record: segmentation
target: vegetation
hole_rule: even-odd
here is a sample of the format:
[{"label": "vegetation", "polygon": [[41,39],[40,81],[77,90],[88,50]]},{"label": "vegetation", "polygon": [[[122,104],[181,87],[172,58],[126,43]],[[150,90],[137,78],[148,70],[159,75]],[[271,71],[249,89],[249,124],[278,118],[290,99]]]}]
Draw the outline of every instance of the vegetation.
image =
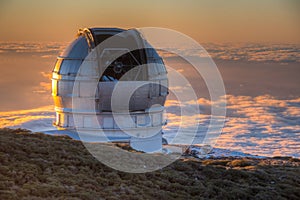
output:
[{"label": "vegetation", "polygon": [[[15,130],[7,129],[0,129],[0,199],[103,199],[193,199],[298,199],[300,195],[300,161],[294,158],[280,157],[267,159],[233,158],[199,160],[195,158],[182,158],[164,169],[149,173],[139,174],[126,173],[114,170],[104,165],[93,157],[84,147],[81,142],[73,140],[64,136],[55,137],[42,134],[33,134],[26,130],[19,129]],[[118,146],[127,148],[122,144]]]}]

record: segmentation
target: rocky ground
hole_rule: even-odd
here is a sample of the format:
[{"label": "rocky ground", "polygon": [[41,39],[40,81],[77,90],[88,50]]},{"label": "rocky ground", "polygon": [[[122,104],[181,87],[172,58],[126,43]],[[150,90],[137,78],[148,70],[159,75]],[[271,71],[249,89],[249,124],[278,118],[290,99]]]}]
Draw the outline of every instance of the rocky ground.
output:
[{"label": "rocky ground", "polygon": [[120,199],[236,199],[300,199],[300,160],[288,157],[278,157],[261,159],[257,158],[238,158],[230,157],[214,159],[198,159],[190,157],[183,157],[166,168],[154,172],[138,174],[132,174],[114,170],[104,165],[92,156],[79,141],[75,141],[66,136],[56,137],[43,134],[33,134],[27,130],[17,129],[0,129],[0,199]]}]

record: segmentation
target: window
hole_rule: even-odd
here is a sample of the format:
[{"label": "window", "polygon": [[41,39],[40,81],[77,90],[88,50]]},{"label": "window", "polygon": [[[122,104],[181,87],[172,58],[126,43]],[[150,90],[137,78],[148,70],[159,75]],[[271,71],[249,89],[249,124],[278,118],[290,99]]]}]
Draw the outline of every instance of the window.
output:
[{"label": "window", "polygon": [[[111,63],[105,70],[102,75],[102,76],[99,81],[120,81],[118,80],[127,81],[140,81],[147,80],[147,70],[145,66],[139,66],[141,65],[145,63],[146,63],[144,59],[141,59],[141,55],[142,50],[136,50],[129,52],[129,50],[127,49],[121,48],[119,49],[115,48],[113,49],[108,49],[104,50],[101,56],[101,62],[104,67],[106,63]],[[116,57],[112,55],[122,55],[115,59],[112,63],[111,58]]]}]

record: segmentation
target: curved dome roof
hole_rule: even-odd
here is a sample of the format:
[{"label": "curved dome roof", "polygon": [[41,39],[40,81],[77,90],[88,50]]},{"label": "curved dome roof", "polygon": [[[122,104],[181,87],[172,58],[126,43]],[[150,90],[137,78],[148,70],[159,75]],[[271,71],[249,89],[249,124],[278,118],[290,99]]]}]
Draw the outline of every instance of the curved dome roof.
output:
[{"label": "curved dome roof", "polygon": [[124,29],[114,28],[87,28],[83,29],[79,29],[78,33],[77,34],[78,37],[72,42],[68,45],[66,49],[60,54],[60,57],[64,58],[79,59],[84,59],[88,55],[89,49],[91,49],[95,47],[106,39],[118,33],[125,31]]},{"label": "curved dome roof", "polygon": [[79,37],[75,39],[72,43],[68,45],[66,49],[64,50],[60,56],[61,57],[65,58],[80,59],[84,59],[88,54],[89,46],[87,41],[85,37],[83,36],[79,36]]}]

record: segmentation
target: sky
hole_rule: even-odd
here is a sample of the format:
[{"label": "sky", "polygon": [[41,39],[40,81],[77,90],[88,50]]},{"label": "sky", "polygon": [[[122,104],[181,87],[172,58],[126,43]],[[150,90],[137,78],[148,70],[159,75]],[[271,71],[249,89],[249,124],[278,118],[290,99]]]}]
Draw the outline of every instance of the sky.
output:
[{"label": "sky", "polygon": [[298,0],[226,0],[188,0],[184,1],[174,0],[154,0],[148,1],[134,0],[120,1],[114,0],[53,0],[49,1],[33,0],[0,0],[0,24],[1,28],[0,37],[0,41],[68,41],[72,40],[78,28],[87,27],[120,27],[124,28],[145,27],[161,27],[173,29],[183,33],[195,39],[199,42],[255,42],[259,43],[263,42],[278,43],[300,43],[300,27],[299,22],[300,16],[299,12],[300,4]]}]

